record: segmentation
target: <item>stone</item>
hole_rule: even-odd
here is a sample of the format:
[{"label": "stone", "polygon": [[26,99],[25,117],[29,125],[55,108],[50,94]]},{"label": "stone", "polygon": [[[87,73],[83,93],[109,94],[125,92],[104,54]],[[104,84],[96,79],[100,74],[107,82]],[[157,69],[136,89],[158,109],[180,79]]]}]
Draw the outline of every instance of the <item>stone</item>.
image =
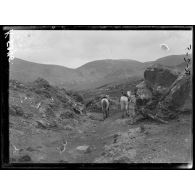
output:
[{"label": "stone", "polygon": [[152,93],[147,87],[145,81],[144,81],[140,83],[136,86],[136,90],[137,98],[144,100],[142,99],[144,99],[148,100],[152,98]]},{"label": "stone", "polygon": [[91,152],[91,150],[90,146],[86,145],[82,145],[84,146],[78,146],[76,149],[79,151],[83,151],[81,152],[87,153]]},{"label": "stone", "polygon": [[189,96],[190,89],[191,79],[189,76],[185,75],[181,75],[173,84],[170,88],[169,92],[166,95],[166,96],[162,102],[162,104],[168,104],[168,107],[171,109],[175,109],[179,107],[183,106],[186,100]]},{"label": "stone", "polygon": [[[136,110],[137,114],[141,114],[145,118],[150,118],[157,121],[161,123],[167,123],[171,119],[177,118],[179,113],[179,109],[184,105],[187,99],[189,99],[191,89],[192,81],[191,83],[192,78],[189,74],[185,74],[185,72],[179,74],[160,64],[156,64],[147,68],[144,73],[144,79],[145,84],[144,87],[148,88],[152,93],[152,98],[148,101],[144,102],[140,101],[139,95],[136,90],[137,99],[136,104]],[[143,81],[142,84],[143,86]]]},{"label": "stone", "polygon": [[178,76],[178,73],[165,66],[161,64],[155,64],[147,68],[144,72],[144,77],[147,87],[153,91],[157,90],[158,87],[159,89],[159,85],[162,89],[162,87],[166,88],[170,86],[176,80]]},{"label": "stone", "polygon": [[36,121],[36,126],[37,128],[46,129],[54,128],[58,126],[56,121],[54,120],[52,120],[48,121],[44,119],[44,120],[41,119]]},{"label": "stone", "polygon": [[37,125],[36,126],[37,128],[46,129],[48,127],[48,123],[44,120],[40,120],[36,121]]}]

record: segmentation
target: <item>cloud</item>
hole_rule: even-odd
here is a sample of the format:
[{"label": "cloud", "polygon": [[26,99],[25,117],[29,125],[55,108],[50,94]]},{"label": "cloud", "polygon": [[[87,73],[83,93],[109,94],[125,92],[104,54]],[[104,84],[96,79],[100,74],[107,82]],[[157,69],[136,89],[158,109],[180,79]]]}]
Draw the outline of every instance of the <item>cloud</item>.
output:
[{"label": "cloud", "polygon": [[160,44],[160,48],[165,51],[169,51],[169,48],[167,44]]}]

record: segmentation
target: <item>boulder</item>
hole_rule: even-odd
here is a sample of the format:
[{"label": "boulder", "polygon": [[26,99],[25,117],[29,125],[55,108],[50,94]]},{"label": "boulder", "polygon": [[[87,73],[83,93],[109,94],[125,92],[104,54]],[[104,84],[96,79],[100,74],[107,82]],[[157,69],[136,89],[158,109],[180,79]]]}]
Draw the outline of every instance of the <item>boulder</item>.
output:
[{"label": "boulder", "polygon": [[39,119],[41,120],[37,120],[36,122],[36,126],[37,128],[46,129],[54,128],[58,126],[55,120],[50,120],[50,121]]},{"label": "boulder", "polygon": [[82,145],[84,146],[79,146],[76,148],[77,150],[82,152],[87,153],[91,152],[91,150],[90,146],[86,145]]},{"label": "boulder", "polygon": [[149,90],[150,89],[153,93],[157,92],[155,93],[161,92],[159,93],[164,93],[168,87],[170,87],[173,82],[177,79],[178,75],[178,74],[176,71],[172,70],[169,68],[163,65],[159,64],[154,64],[146,69],[144,73],[144,77],[146,84]]},{"label": "boulder", "polygon": [[170,88],[169,92],[165,95],[167,96],[162,101],[162,103],[168,103],[170,109],[175,109],[181,106],[183,106],[186,100],[189,96],[191,85],[191,77],[185,74],[182,75],[178,77],[178,78],[173,84]]},{"label": "boulder", "polygon": [[44,120],[37,120],[36,123],[37,123],[36,127],[38,128],[45,129],[48,127],[48,123]]},{"label": "boulder", "polygon": [[148,89],[145,81],[143,81],[136,86],[136,90],[137,98],[143,99],[147,99],[148,100],[152,98],[152,92]]},{"label": "boulder", "polygon": [[157,106],[157,110],[156,115],[164,119],[175,118],[177,115],[177,111],[184,105],[186,101],[189,97],[190,90],[191,86],[191,78],[189,75],[183,74],[178,77],[178,78],[172,85],[167,93],[162,97]]},{"label": "boulder", "polygon": [[167,123],[167,120],[172,119],[178,116],[178,110],[183,106],[190,95],[191,87],[191,80],[192,78],[190,74],[186,74],[185,71],[179,75],[176,73],[161,65],[155,65],[146,69],[144,73],[145,83],[145,87],[152,92],[152,96],[150,100],[144,104],[139,104],[139,101],[136,102],[137,108],[138,113],[142,115],[145,118],[151,118],[160,122]]}]

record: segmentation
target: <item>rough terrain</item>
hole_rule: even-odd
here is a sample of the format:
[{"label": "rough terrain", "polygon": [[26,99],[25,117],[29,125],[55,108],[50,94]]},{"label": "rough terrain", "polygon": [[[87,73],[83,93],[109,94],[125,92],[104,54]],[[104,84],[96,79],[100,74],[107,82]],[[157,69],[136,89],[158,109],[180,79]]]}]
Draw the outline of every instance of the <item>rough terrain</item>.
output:
[{"label": "rough terrain", "polygon": [[[181,112],[177,118],[171,120],[167,123],[163,124],[153,120],[147,119],[140,120],[131,125],[129,118],[121,119],[121,114],[118,108],[117,99],[119,98],[121,85],[113,85],[111,88],[103,87],[87,93],[88,99],[94,99],[94,91],[99,94],[104,93],[110,94],[113,101],[111,106],[110,117],[102,121],[102,115],[98,109],[92,110],[89,106],[86,112],[85,105],[90,102],[78,94],[51,86],[44,79],[39,79],[35,82],[26,84],[15,81],[10,81],[9,98],[9,109],[10,115],[9,122],[10,126],[9,130],[10,134],[10,161],[18,163],[22,162],[51,163],[133,163],[182,163],[191,162],[192,158],[192,125],[191,112]],[[132,87],[138,83],[141,81],[136,81]],[[100,106],[97,100],[96,105]]]}]

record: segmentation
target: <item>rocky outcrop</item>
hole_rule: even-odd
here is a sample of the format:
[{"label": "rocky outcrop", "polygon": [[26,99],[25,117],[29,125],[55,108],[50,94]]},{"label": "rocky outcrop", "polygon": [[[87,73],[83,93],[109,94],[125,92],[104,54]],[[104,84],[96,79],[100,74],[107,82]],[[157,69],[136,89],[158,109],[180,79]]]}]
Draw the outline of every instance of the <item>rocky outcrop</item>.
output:
[{"label": "rocky outcrop", "polygon": [[162,90],[169,87],[177,78],[178,77],[178,73],[160,64],[155,64],[147,68],[144,73],[144,79],[148,88],[152,91],[152,92],[157,91],[160,89]]},{"label": "rocky outcrop", "polygon": [[[147,68],[144,73],[144,81],[138,85],[136,94],[138,100],[136,103],[137,107],[137,111],[144,117],[148,117],[161,122],[165,122],[170,119],[177,117],[178,111],[185,103],[189,96],[191,89],[191,75],[187,74],[184,72],[179,75],[175,72],[164,66],[158,64]],[[142,102],[139,101],[140,97],[142,97]],[[140,90],[142,88],[145,90]],[[151,94],[149,95],[146,94]]]},{"label": "rocky outcrop", "polygon": [[183,74],[179,76],[171,86],[166,94],[162,97],[161,97],[160,101],[157,105],[157,112],[156,114],[157,116],[168,120],[168,119],[173,117],[177,115],[177,111],[184,105],[186,101],[189,96],[190,89],[191,83],[191,78],[189,75]]},{"label": "rocky outcrop", "polygon": [[[57,157],[61,158],[61,157],[57,155],[59,151],[52,145],[52,140],[60,140],[62,134],[66,138],[75,134],[78,133],[78,127],[85,116],[82,116],[85,108],[84,104],[78,101],[67,93],[67,91],[51,85],[45,79],[38,79],[31,83],[23,83],[13,80],[10,81],[9,96],[9,116],[10,146],[10,158],[12,162],[43,162],[47,157],[48,150],[52,153],[51,158],[58,161]],[[50,145],[45,147],[45,141],[53,146],[50,149]],[[53,158],[53,153],[58,156]]]}]

